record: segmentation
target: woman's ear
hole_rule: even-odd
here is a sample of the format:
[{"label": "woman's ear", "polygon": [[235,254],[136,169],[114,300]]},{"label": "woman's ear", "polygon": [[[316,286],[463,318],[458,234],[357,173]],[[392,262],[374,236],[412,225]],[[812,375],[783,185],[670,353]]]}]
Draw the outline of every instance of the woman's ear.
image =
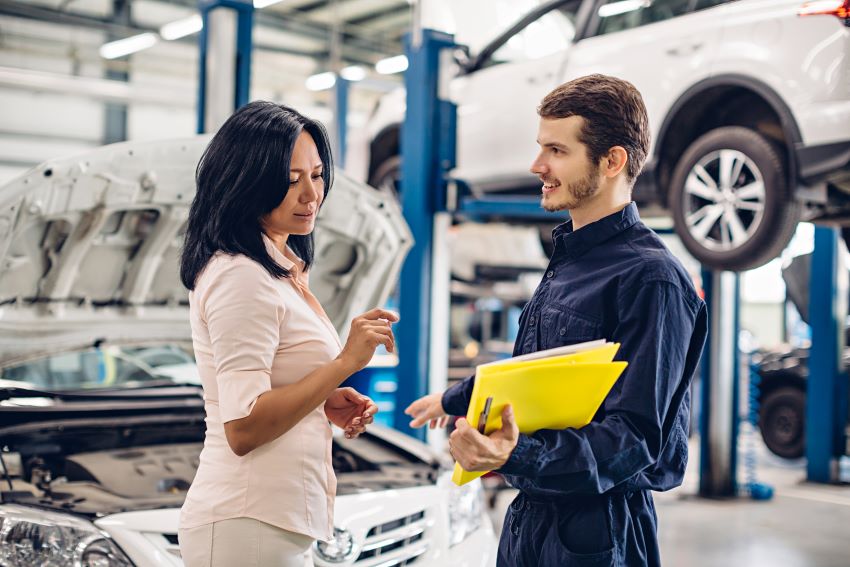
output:
[{"label": "woman's ear", "polygon": [[628,154],[622,146],[612,146],[609,150],[607,155],[602,160],[603,175],[608,178],[614,178],[624,169],[628,161]]}]

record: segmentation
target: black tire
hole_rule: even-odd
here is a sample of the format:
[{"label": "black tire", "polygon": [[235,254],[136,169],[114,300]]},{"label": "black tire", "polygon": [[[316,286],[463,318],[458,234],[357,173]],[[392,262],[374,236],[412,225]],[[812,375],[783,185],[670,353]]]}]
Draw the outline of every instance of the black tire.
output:
[{"label": "black tire", "polygon": [[769,393],[763,398],[759,413],[759,426],[762,437],[769,450],[778,456],[789,459],[796,459],[802,457],[805,451],[805,393],[797,388],[789,387],[783,387]]},{"label": "black tire", "polygon": [[381,192],[398,199],[399,197],[399,183],[401,175],[401,155],[391,155],[378,165],[371,174],[369,180],[369,184]]},{"label": "black tire", "polygon": [[[802,208],[789,189],[787,173],[779,152],[773,144],[755,131],[742,127],[732,126],[715,129],[698,138],[686,150],[674,168],[669,194],[669,202],[676,232],[689,252],[705,266],[714,269],[741,271],[758,267],[778,256],[793,236]],[[728,157],[733,155],[725,190],[722,181],[722,163],[730,164]],[[695,175],[699,164],[714,183],[713,187]],[[759,196],[742,196],[756,191],[760,181],[764,189]],[[693,186],[706,188],[698,195],[694,193]]]}]

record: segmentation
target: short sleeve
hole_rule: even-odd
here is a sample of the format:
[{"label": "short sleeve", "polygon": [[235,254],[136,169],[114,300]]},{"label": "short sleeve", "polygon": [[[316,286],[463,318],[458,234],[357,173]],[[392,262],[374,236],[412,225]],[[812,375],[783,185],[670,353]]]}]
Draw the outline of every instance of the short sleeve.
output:
[{"label": "short sleeve", "polygon": [[208,330],[216,371],[221,423],[243,418],[249,415],[258,397],[271,389],[270,373],[275,354],[279,344],[279,333],[285,307],[270,275],[260,266],[246,259],[230,257],[219,259],[224,265],[210,271],[200,302],[201,313]]}]

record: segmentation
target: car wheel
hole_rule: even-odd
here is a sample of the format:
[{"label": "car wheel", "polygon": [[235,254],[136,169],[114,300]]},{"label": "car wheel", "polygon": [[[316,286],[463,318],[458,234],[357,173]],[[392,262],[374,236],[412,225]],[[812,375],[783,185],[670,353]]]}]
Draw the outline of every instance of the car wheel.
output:
[{"label": "car wheel", "polygon": [[772,143],[756,132],[742,127],[723,127],[711,131],[700,137],[690,145],[674,168],[669,195],[675,230],[688,250],[696,259],[709,268],[740,271],[760,266],[779,255],[791,239],[800,216],[800,205],[789,191],[785,169],[779,153]]},{"label": "car wheel", "polygon": [[369,179],[369,185],[390,196],[398,199],[399,193],[401,170],[401,155],[392,155],[379,164],[375,169]]},{"label": "car wheel", "polygon": [[799,389],[788,387],[783,387],[767,394],[763,400],[760,409],[759,426],[762,437],[769,450],[778,456],[789,459],[795,459],[803,456],[805,449],[805,393]]}]

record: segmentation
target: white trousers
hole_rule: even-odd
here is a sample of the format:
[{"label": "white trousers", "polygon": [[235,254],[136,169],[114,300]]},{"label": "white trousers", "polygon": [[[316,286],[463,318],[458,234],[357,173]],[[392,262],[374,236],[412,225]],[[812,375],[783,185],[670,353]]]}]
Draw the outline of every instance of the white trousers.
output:
[{"label": "white trousers", "polygon": [[251,518],[235,518],[212,523],[194,528],[178,530],[178,537],[182,558],[186,567],[299,567],[312,566],[311,546],[315,540],[308,536],[291,532]]}]

